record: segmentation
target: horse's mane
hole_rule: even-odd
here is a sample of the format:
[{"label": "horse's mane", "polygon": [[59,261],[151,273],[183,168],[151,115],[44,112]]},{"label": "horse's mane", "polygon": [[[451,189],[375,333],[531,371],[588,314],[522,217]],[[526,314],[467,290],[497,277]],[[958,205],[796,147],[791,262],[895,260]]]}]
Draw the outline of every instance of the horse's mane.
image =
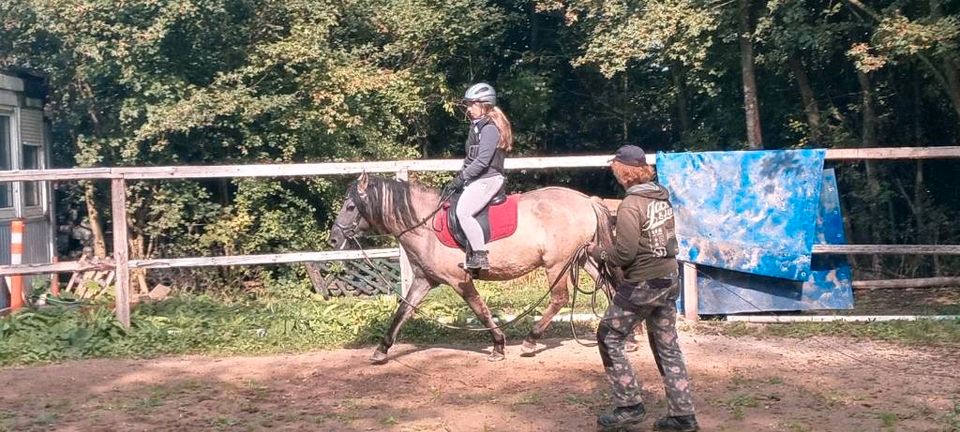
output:
[{"label": "horse's mane", "polygon": [[430,189],[416,183],[376,176],[368,176],[365,198],[361,197],[358,188],[358,181],[352,182],[348,189],[348,195],[357,207],[363,217],[372,224],[387,228],[393,228],[404,229],[415,225],[420,222],[413,204],[411,191],[430,192]]}]

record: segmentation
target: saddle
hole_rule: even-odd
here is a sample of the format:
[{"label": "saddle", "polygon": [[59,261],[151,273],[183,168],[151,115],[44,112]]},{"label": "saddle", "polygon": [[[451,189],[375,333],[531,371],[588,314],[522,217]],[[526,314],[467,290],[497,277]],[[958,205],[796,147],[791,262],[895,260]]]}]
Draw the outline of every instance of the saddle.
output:
[{"label": "saddle", "polygon": [[[476,218],[483,230],[485,243],[488,243],[511,236],[517,229],[517,204],[521,195],[517,194],[507,195],[504,188],[501,189],[481,212],[477,214]],[[455,211],[457,202],[461,194],[456,194],[443,204],[434,221],[433,227],[440,242],[449,248],[457,248],[466,251],[469,246],[466,236],[463,232]]]}]

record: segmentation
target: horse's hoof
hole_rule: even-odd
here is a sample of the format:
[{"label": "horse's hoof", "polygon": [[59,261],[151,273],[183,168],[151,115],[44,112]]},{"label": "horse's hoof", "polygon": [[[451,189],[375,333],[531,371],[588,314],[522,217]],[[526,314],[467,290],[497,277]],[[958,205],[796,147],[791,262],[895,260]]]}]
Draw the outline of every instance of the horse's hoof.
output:
[{"label": "horse's hoof", "polygon": [[540,351],[545,348],[545,345],[538,343],[534,342],[524,341],[521,347],[521,357],[532,357],[536,355]]},{"label": "horse's hoof", "polygon": [[376,365],[382,365],[386,363],[388,358],[387,353],[377,350],[370,356],[370,360],[371,364]]},{"label": "horse's hoof", "polygon": [[487,358],[488,361],[493,362],[501,361],[505,360],[505,354],[501,352],[493,351]]}]

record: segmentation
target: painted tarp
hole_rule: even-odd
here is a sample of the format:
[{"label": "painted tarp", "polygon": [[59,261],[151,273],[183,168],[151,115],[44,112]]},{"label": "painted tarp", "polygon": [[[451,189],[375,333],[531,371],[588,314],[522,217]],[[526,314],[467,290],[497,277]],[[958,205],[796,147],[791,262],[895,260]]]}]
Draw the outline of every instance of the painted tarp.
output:
[{"label": "painted tarp", "polygon": [[677,235],[680,246],[679,260],[730,270],[802,282],[810,278],[813,245],[816,238],[817,214],[820,204],[825,150],[678,153],[657,153],[658,180],[670,191],[677,224]]},{"label": "painted tarp", "polygon": [[[698,266],[699,312],[704,315],[743,313],[766,311],[831,309],[851,309],[854,304],[852,285],[852,271],[845,257],[841,255],[817,255],[812,258],[810,275],[807,280],[802,282],[745,273],[701,265]],[[816,244],[846,244],[836,178],[833,169],[823,170],[823,182],[816,224]]]},{"label": "painted tarp", "polygon": [[[848,309],[853,308],[852,271],[845,257],[841,255],[815,255],[812,261],[810,275],[806,281],[800,282],[750,274],[705,266],[698,266],[699,310],[701,314],[726,314],[781,310]],[[823,172],[823,185],[816,227],[817,244],[842,244],[846,242],[834,170],[830,169]]]}]

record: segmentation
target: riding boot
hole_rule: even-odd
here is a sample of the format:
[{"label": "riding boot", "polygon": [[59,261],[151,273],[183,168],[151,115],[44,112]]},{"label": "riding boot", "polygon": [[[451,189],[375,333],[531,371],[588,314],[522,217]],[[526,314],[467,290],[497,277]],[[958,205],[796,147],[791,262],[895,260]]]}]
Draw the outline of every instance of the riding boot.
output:
[{"label": "riding boot", "polygon": [[488,258],[488,251],[474,251],[470,254],[468,254],[466,263],[465,264],[465,268],[468,270],[476,270],[480,269],[487,270],[490,268]]},{"label": "riding boot", "polygon": [[598,431],[603,432],[628,431],[638,430],[642,424],[646,414],[643,404],[638,404],[632,406],[615,408],[611,413],[605,414],[598,416],[597,421]]}]

